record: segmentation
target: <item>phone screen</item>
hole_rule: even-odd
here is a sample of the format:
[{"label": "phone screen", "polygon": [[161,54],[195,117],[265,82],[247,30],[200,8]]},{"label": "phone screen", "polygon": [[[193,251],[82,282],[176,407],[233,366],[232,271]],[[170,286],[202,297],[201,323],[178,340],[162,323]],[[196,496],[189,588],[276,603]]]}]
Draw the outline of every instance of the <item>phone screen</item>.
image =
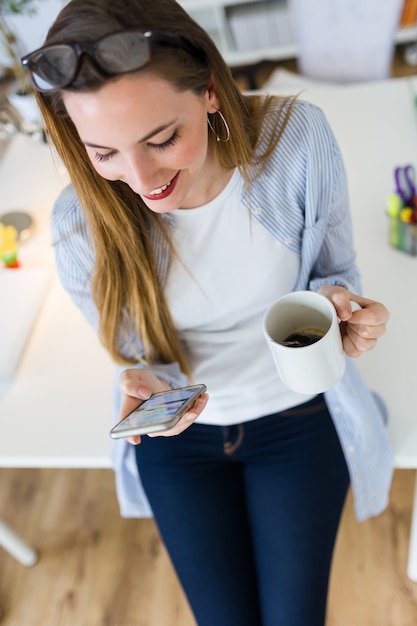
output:
[{"label": "phone screen", "polygon": [[168,428],[174,425],[187,410],[193,405],[196,398],[203,393],[206,389],[205,385],[196,385],[188,387],[181,388],[159,393],[153,395],[134,410],[113,428],[110,434],[114,437],[126,436],[161,430]]}]

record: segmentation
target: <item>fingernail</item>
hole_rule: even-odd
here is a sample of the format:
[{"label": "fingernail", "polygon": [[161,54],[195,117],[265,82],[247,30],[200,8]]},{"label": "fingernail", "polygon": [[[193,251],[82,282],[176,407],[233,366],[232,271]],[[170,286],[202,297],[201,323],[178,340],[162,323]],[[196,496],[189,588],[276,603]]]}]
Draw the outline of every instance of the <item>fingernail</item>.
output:
[{"label": "fingernail", "polygon": [[143,399],[148,399],[150,396],[151,395],[148,388],[144,387],[139,387],[138,390],[138,396]]}]

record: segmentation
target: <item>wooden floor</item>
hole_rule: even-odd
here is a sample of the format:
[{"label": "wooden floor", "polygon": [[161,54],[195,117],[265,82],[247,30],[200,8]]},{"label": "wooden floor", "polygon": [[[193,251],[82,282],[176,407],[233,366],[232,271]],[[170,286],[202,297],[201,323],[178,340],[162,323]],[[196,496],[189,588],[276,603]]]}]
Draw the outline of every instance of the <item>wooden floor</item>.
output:
[{"label": "wooden floor", "polygon": [[[115,498],[113,473],[109,470],[0,469],[0,508],[2,519],[40,550],[40,560],[33,568],[25,568],[0,548],[0,604],[4,612],[2,626],[196,626],[152,520],[128,520],[120,518]],[[406,569],[414,475],[414,471],[402,470],[395,473],[390,506],[381,516],[358,524],[354,519],[351,496],[347,501],[337,543],[329,595],[328,626],[417,626],[417,585],[407,578]]]},{"label": "wooden floor", "polygon": [[[37,566],[27,569],[0,548],[0,606],[3,610],[2,626],[196,626],[152,520],[127,520],[120,518],[115,495],[113,473],[107,470],[0,469],[0,517],[41,552]],[[336,548],[330,587],[327,626],[417,626],[417,584],[410,581],[406,576],[407,556],[415,472],[410,470],[396,470],[389,508],[379,517],[357,524],[354,518],[351,496],[347,500]],[[416,75],[417,68],[405,65],[400,47],[393,62],[393,76]],[[260,86],[277,65],[265,62],[255,69]],[[292,60],[279,64],[297,72],[296,61]]]},{"label": "wooden floor", "polygon": [[[0,548],[0,605],[4,612],[2,626],[196,626],[152,520],[128,520],[120,518],[116,502],[113,473],[109,470],[0,469],[0,509],[3,520],[24,538],[39,549],[41,559],[33,568],[26,568]],[[395,473],[390,506],[381,516],[358,524],[354,519],[351,496],[347,500],[336,548],[329,598],[328,626],[415,626],[417,622],[417,584],[407,579],[406,570],[414,471],[402,470]]]}]

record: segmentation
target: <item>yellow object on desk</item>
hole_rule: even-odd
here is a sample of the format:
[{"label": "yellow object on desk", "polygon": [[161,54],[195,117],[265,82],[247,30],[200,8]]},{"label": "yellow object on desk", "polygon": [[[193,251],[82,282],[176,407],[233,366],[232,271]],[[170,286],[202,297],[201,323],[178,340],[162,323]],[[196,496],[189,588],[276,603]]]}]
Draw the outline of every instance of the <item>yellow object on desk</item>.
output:
[{"label": "yellow object on desk", "polygon": [[6,226],[0,222],[0,259],[7,268],[15,268],[19,267],[18,256],[18,233],[15,227],[10,225]]},{"label": "yellow object on desk", "polygon": [[387,204],[387,211],[389,216],[393,218],[399,218],[400,214],[403,204],[401,199],[399,195],[395,193],[388,195]]},{"label": "yellow object on desk", "polygon": [[404,207],[400,212],[400,220],[403,222],[408,223],[412,223],[413,221],[413,216],[414,212],[412,208],[408,207]]}]

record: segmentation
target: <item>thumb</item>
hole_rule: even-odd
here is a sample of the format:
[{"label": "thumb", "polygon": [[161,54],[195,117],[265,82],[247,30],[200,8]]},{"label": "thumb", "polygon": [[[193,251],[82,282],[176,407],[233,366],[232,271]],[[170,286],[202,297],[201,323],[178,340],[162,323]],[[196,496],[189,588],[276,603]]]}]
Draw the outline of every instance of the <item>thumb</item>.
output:
[{"label": "thumb", "polygon": [[345,321],[349,320],[352,314],[352,307],[350,301],[350,293],[345,290],[339,292],[335,292],[331,297],[331,300],[336,310],[337,316],[341,321]]},{"label": "thumb", "polygon": [[151,395],[151,390],[149,387],[142,385],[138,388],[137,393],[137,397],[143,400],[144,400],[148,399]]}]

